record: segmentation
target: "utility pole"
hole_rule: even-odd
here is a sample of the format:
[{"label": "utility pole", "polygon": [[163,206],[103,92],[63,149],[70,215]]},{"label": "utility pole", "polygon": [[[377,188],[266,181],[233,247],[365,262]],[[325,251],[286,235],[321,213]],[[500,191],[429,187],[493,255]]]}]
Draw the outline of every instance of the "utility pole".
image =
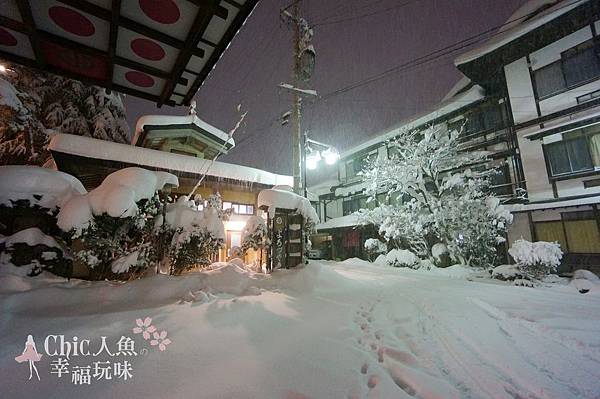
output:
[{"label": "utility pole", "polygon": [[[301,154],[303,153],[302,145],[301,120],[301,113],[302,99],[298,92],[293,92],[293,100],[291,120],[292,124],[293,168],[293,189],[296,194],[302,195],[302,174],[303,158]],[[292,14],[294,55],[293,72],[292,78],[294,87],[299,87],[300,75],[300,37],[301,33],[300,18],[300,6],[301,0],[297,0],[293,6]]]},{"label": "utility pole", "polygon": [[316,55],[312,43],[313,31],[306,20],[300,16],[300,7],[303,0],[295,0],[292,4],[281,10],[281,17],[292,25],[293,37],[293,63],[292,84],[281,83],[278,87],[291,91],[293,98],[292,109],[290,114],[292,133],[292,155],[293,169],[292,169],[294,192],[300,195],[306,192],[304,175],[306,174],[305,166],[306,160],[306,154],[301,125],[303,96],[317,96],[316,90],[301,89],[301,81],[309,82],[313,74]]}]

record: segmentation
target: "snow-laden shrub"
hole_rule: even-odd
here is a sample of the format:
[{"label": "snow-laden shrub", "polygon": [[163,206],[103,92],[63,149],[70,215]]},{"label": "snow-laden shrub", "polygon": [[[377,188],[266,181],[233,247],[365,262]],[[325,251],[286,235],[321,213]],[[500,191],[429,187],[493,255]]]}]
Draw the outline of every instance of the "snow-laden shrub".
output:
[{"label": "snow-laden shrub", "polygon": [[262,217],[254,215],[249,218],[242,231],[241,238],[241,248],[244,253],[251,249],[256,251],[268,247],[270,244],[270,240],[268,232],[268,228],[266,222]]},{"label": "snow-laden shrub", "polygon": [[392,249],[386,256],[387,264],[394,267],[406,267],[410,268],[415,269],[419,268],[420,260],[415,254],[408,250],[398,249]]},{"label": "snow-laden shrub", "polygon": [[178,186],[177,177],[165,172],[155,172],[135,167],[120,170],[108,175],[100,186],[86,194],[74,196],[64,204],[58,215],[58,226],[70,235],[73,240],[73,252],[76,259],[90,270],[90,279],[128,279],[142,273],[149,267],[156,264],[164,239],[163,234],[169,235],[173,232],[167,229],[156,232],[155,227],[155,220],[163,208],[157,193],[166,185]]},{"label": "snow-laden shrub", "polygon": [[212,263],[212,259],[225,244],[225,231],[222,218],[228,218],[231,213],[222,211],[221,198],[219,194],[215,194],[207,198],[206,205],[203,210],[198,210],[198,204],[186,196],[182,196],[175,203],[167,205],[165,219],[163,220],[162,215],[157,218],[156,227],[165,225],[174,232],[168,251],[165,255],[167,259],[162,262],[167,264],[169,272],[173,274],[180,274],[195,267],[208,265]]},{"label": "snow-laden shrub", "polygon": [[367,160],[367,165],[361,174],[367,185],[366,191],[373,200],[380,193],[384,192],[400,198],[388,205],[380,205],[372,210],[360,210],[361,223],[378,226],[380,235],[394,246],[408,248],[422,259],[433,258],[432,246],[437,243],[445,244],[451,261],[465,265],[490,266],[496,263],[496,246],[503,241],[507,226],[512,221],[512,217],[495,197],[490,197],[490,178],[494,171],[477,172],[470,169],[471,165],[484,162],[487,156],[484,152],[460,152],[460,132],[447,132],[445,128],[437,126],[429,126],[422,131],[403,129],[389,145],[396,151],[388,158],[382,157]]},{"label": "snow-laden shrub", "polygon": [[93,280],[114,279],[127,279],[138,275],[144,271],[157,260],[156,236],[154,230],[152,221],[159,212],[161,206],[158,196],[156,195],[151,198],[141,200],[136,203],[137,214],[125,217],[114,217],[107,214],[93,215],[87,226],[80,230],[73,229],[71,233],[74,238],[74,255],[77,260],[88,267],[90,272],[88,278]]},{"label": "snow-laden shrub", "polygon": [[381,254],[385,254],[387,251],[387,244],[375,238],[369,238],[364,242],[364,247],[371,261],[373,257],[375,257]]},{"label": "snow-laden shrub", "polygon": [[32,276],[40,275],[44,270],[60,276],[67,277],[71,276],[72,262],[63,245],[57,242],[54,238],[43,233],[40,229],[33,227],[18,232],[10,236],[0,238],[0,255],[1,263],[6,264],[10,264],[19,267],[32,267],[27,275]]},{"label": "snow-laden shrub", "polygon": [[514,242],[508,252],[515,261],[518,268],[527,278],[534,279],[540,279],[549,274],[556,272],[557,268],[560,264],[563,254],[559,244],[555,242],[538,241],[533,243],[523,239],[519,239]]},{"label": "snow-laden shrub", "polygon": [[437,267],[446,267],[450,266],[450,258],[448,253],[448,249],[445,244],[441,243],[437,243],[432,246],[431,251],[433,262]]}]

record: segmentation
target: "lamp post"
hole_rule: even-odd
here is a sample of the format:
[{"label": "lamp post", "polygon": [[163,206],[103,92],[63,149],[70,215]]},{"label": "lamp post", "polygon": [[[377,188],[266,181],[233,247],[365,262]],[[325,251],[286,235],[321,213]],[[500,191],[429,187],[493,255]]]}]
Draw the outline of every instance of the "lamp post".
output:
[{"label": "lamp post", "polygon": [[317,168],[320,161],[323,160],[328,165],[334,165],[339,160],[340,156],[338,150],[334,147],[309,138],[307,133],[305,132],[303,137],[304,141],[302,148],[303,169],[302,167],[303,181],[304,195],[307,199],[307,170],[313,170]]}]

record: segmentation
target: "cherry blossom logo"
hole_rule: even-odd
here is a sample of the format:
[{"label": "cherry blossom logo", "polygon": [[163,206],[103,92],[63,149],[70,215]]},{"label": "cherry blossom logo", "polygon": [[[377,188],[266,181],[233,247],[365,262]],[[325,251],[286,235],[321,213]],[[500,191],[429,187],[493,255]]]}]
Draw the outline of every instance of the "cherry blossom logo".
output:
[{"label": "cherry blossom logo", "polygon": [[136,327],[133,328],[133,333],[138,334],[142,334],[144,340],[149,341],[151,346],[157,347],[161,352],[166,350],[167,346],[172,342],[167,336],[167,330],[158,331],[157,327],[152,324],[152,318],[146,317],[143,319],[139,318],[135,320]]},{"label": "cherry blossom logo", "polygon": [[171,340],[167,337],[167,331],[164,330],[159,333],[154,331],[153,335],[153,339],[149,342],[152,346],[156,346],[158,345],[159,350],[162,351],[166,350],[166,346],[170,344]]},{"label": "cherry blossom logo", "polygon": [[152,333],[156,332],[156,327],[151,324],[153,320],[149,317],[147,317],[143,320],[140,318],[136,319],[136,324],[137,326],[133,328],[133,333],[138,334],[142,333],[142,335],[145,340],[149,340]]}]

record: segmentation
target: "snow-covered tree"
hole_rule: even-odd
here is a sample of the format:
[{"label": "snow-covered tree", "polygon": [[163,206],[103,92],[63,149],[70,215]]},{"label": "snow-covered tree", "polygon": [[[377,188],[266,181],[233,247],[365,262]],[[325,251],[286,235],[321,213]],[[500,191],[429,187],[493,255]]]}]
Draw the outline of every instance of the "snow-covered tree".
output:
[{"label": "snow-covered tree", "polygon": [[126,122],[126,116],[121,94],[115,93],[108,94],[105,89],[94,86],[87,86],[78,81],[15,65],[9,65],[8,71],[0,79],[0,164],[31,164],[42,165],[50,158],[46,148],[51,135],[55,132],[89,136],[100,139],[124,143],[129,142],[129,129]]},{"label": "snow-covered tree", "polygon": [[218,252],[225,244],[224,220],[231,214],[222,210],[221,199],[220,195],[216,194],[208,198],[203,209],[198,211],[198,205],[195,200],[191,200],[186,196],[180,196],[175,203],[167,205],[166,214],[166,223],[162,222],[162,217],[157,218],[157,226],[165,225],[168,231],[173,231],[172,239],[168,251],[164,254],[168,259],[162,261],[163,264],[167,264],[171,274],[180,274],[195,267],[209,265]]},{"label": "snow-covered tree", "polygon": [[362,223],[371,223],[379,227],[379,231],[392,247],[409,249],[420,257],[433,260],[432,247],[438,243],[445,245],[451,259],[455,262],[485,266],[494,264],[496,256],[496,246],[504,240],[503,236],[512,217],[489,192],[489,179],[494,171],[475,172],[471,167],[486,160],[486,154],[482,152],[460,152],[459,132],[448,132],[441,126],[429,125],[423,131],[403,129],[390,145],[392,155],[386,159],[370,159],[362,174],[364,181],[368,182],[367,191],[373,201],[378,193],[387,193],[390,198],[398,198],[389,205],[381,205],[372,210],[360,210]]},{"label": "snow-covered tree", "polygon": [[241,240],[242,246],[241,248],[244,253],[251,249],[257,251],[267,248],[270,244],[269,231],[265,220],[261,217],[256,215],[249,218],[242,232],[242,236]]}]

